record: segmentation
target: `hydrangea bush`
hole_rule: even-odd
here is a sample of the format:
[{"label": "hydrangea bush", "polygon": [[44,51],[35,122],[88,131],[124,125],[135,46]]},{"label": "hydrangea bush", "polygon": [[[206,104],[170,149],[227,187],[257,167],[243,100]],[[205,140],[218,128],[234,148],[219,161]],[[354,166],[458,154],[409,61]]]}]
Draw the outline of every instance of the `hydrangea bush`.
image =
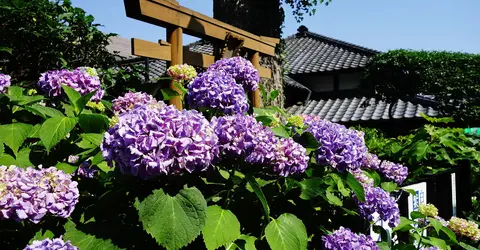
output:
[{"label": "hydrangea bush", "polygon": [[[454,218],[444,222],[433,207],[428,205],[408,217],[401,217],[396,197],[407,193],[400,186],[408,177],[408,168],[371,154],[365,144],[362,132],[312,116],[289,116],[281,109],[274,107],[249,109],[247,92],[258,87],[258,73],[250,63],[242,58],[229,58],[217,62],[205,72],[196,76],[188,65],[172,66],[167,73],[177,81],[188,82],[186,96],[189,109],[179,110],[146,93],[129,92],[110,101],[101,100],[103,93],[95,71],[87,67],[49,71],[41,75],[38,88],[44,96],[8,84],[1,110],[9,114],[0,118],[0,199],[0,249],[210,249],[326,249],[445,249],[458,246],[467,247],[478,239],[478,229],[473,222]],[[393,230],[381,232],[382,241],[375,241],[369,235],[371,230],[384,230],[375,225],[379,220],[390,226]],[[409,240],[399,237],[398,232],[408,232]],[[429,233],[426,237],[420,229]]]}]

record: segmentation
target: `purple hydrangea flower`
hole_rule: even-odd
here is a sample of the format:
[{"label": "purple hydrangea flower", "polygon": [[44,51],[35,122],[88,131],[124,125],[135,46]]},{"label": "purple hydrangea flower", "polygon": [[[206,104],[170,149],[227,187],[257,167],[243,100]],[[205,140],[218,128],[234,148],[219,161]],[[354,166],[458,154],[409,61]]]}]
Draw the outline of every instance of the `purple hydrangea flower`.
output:
[{"label": "purple hydrangea flower", "polygon": [[440,249],[434,246],[430,246],[432,247],[424,247],[419,250],[440,250]]},{"label": "purple hydrangea flower", "polygon": [[82,163],[77,170],[77,174],[78,176],[90,179],[95,178],[95,177],[98,173],[98,169],[97,169],[92,166],[90,161],[86,161]]},{"label": "purple hydrangea flower", "polygon": [[240,85],[236,84],[235,80],[229,75],[223,71],[208,71],[200,74],[190,83],[187,86],[189,92],[188,97],[188,102],[191,108],[200,108],[215,109],[220,111],[227,115],[245,113],[249,107],[246,95],[244,91]]},{"label": "purple hydrangea flower", "polygon": [[17,221],[22,221],[27,219],[37,224],[48,212],[56,217],[68,218],[73,211],[79,197],[79,191],[77,187],[77,182],[71,180],[71,176],[53,167],[36,169],[31,167],[24,169],[13,166],[8,167],[0,165],[0,219],[13,219]]},{"label": "purple hydrangea flower", "polygon": [[387,161],[383,161],[380,165],[379,170],[379,172],[389,179],[394,181],[398,184],[400,184],[407,178],[408,174],[408,168],[399,164]]},{"label": "purple hydrangea flower", "polygon": [[69,155],[68,158],[68,163],[73,164],[77,162],[79,158],[79,156],[75,155]]},{"label": "purple hydrangea flower", "polygon": [[364,157],[367,152],[367,148],[365,144],[362,132],[349,129],[342,125],[323,120],[318,117],[303,115],[304,121],[307,127],[306,131],[312,133],[315,138],[319,141],[321,145],[317,150],[317,163],[322,164],[328,164],[340,171],[343,171],[347,169],[354,170],[362,166]]},{"label": "purple hydrangea flower", "polygon": [[236,83],[242,85],[245,91],[253,91],[257,89],[260,78],[258,72],[255,68],[252,63],[244,58],[238,56],[236,57],[222,59],[217,61],[208,68],[208,71],[216,71],[220,70],[224,71],[235,79]]},{"label": "purple hydrangea flower", "polygon": [[33,241],[32,244],[29,245],[24,248],[24,250],[78,250],[78,248],[74,246],[68,241],[64,242],[61,238],[56,238],[52,240],[51,239],[37,240]]},{"label": "purple hydrangea flower", "polygon": [[367,168],[374,170],[378,170],[379,167],[381,163],[381,161],[378,157],[377,155],[373,154],[367,152],[364,156],[362,164],[362,167]]},{"label": "purple hydrangea flower", "polygon": [[8,88],[11,86],[11,77],[9,75],[1,74],[0,72],[0,93],[6,93]]},{"label": "purple hydrangea flower", "polygon": [[386,221],[390,227],[395,227],[400,221],[400,215],[398,205],[393,197],[390,197],[389,193],[379,187],[366,187],[365,190],[365,202],[361,202],[357,200],[361,216],[371,221],[373,220],[373,216],[375,212],[379,214],[381,220]]},{"label": "purple hydrangea flower", "polygon": [[148,94],[141,92],[132,92],[130,91],[123,96],[118,97],[112,101],[112,107],[113,111],[117,114],[121,114],[131,110],[136,106],[140,106],[146,104],[156,104],[160,105],[160,108],[164,106],[165,105],[163,102],[159,102],[152,96]]},{"label": "purple hydrangea flower", "polygon": [[350,173],[361,183],[364,188],[373,187],[374,185],[374,180],[366,175],[361,169],[357,169],[353,170],[350,170]]},{"label": "purple hydrangea flower", "polygon": [[309,157],[307,155],[306,149],[301,145],[296,142],[291,138],[281,138],[277,144],[275,157],[273,163],[274,168],[274,172],[278,173],[281,176],[289,176],[290,174],[303,173],[307,169]]},{"label": "purple hydrangea flower", "polygon": [[194,110],[184,110],[180,111],[171,105],[161,109],[145,105],[137,107],[129,112],[120,115],[119,122],[105,133],[101,147],[103,156],[108,162],[111,167],[114,161],[116,165],[122,172],[145,178],[159,175],[178,174],[182,172],[204,171],[210,166],[213,159],[218,156],[217,138],[209,122],[198,112]]},{"label": "purple hydrangea flower", "polygon": [[359,234],[353,233],[350,229],[341,227],[335,231],[331,234],[322,237],[322,241],[324,242],[325,249],[332,250],[378,250],[380,249],[376,244],[371,237],[363,234]]},{"label": "purple hydrangea flower", "polygon": [[38,85],[42,91],[51,97],[56,97],[64,95],[62,85],[68,86],[74,89],[78,92],[83,96],[94,91],[97,91],[91,99],[91,101],[98,102],[101,100],[104,94],[104,90],[101,89],[101,85],[100,80],[96,72],[93,68],[81,67],[71,71],[65,69],[49,71],[42,74],[39,80]]}]

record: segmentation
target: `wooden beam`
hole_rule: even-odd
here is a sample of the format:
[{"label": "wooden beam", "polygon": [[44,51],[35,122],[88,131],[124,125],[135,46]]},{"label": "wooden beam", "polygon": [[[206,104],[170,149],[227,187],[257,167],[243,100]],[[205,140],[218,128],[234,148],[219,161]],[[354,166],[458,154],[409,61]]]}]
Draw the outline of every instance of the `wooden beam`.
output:
[{"label": "wooden beam", "polygon": [[132,54],[136,56],[140,56],[145,57],[158,59],[160,60],[171,61],[171,46],[167,45],[161,45],[161,44],[143,40],[134,38],[132,38],[131,41],[132,50]]},{"label": "wooden beam", "polygon": [[263,67],[259,66],[258,68],[257,66],[258,73],[259,71],[259,76],[265,78],[270,78],[268,79],[272,78],[272,71],[268,68]]},{"label": "wooden beam", "polygon": [[[258,108],[261,106],[261,99],[260,90],[258,89],[256,90],[251,92],[251,100],[253,107]],[[252,64],[258,69],[260,68],[260,59],[259,52],[256,52],[252,55],[251,60]]]},{"label": "wooden beam", "polygon": [[[142,40],[143,39],[132,38],[132,55],[162,60],[169,62],[171,61],[171,45],[163,45],[153,42]],[[188,47],[183,47],[183,62],[193,66],[207,68],[214,63],[214,56],[209,55],[190,51]],[[270,69],[262,67],[258,67],[259,76],[263,78],[271,78],[272,74]],[[163,42],[165,44],[168,42]]]},{"label": "wooden beam", "polygon": [[153,24],[165,27],[179,27],[183,28],[186,34],[207,38],[212,38],[222,40],[226,37],[227,33],[233,34],[245,40],[243,47],[268,55],[273,56],[275,52],[275,48],[276,44],[270,39],[264,38],[242,30],[181,6],[173,4],[165,0],[124,0],[127,16]]},{"label": "wooden beam", "polygon": [[[171,65],[183,64],[183,34],[182,29],[183,28],[179,27],[171,30],[167,30],[167,37],[168,41],[171,45]],[[182,110],[182,100],[180,96],[176,96],[170,99],[170,104],[174,105],[177,109]],[[178,93],[182,93],[174,84],[174,79],[170,84],[170,88]]]},{"label": "wooden beam", "polygon": [[276,44],[280,43],[280,38],[276,38],[263,36],[260,36],[260,37],[262,40],[270,42]]}]

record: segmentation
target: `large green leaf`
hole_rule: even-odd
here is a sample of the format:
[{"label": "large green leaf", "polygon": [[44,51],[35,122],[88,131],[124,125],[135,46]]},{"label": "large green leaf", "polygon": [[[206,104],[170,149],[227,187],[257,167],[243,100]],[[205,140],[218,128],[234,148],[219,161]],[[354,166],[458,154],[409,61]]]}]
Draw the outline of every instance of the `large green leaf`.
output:
[{"label": "large green leaf", "polygon": [[103,132],[107,130],[109,126],[109,120],[107,116],[100,114],[80,114],[79,117],[79,123],[81,128],[87,133],[99,133]]},{"label": "large green leaf", "polygon": [[28,138],[39,138],[39,132],[42,125],[43,124],[35,124],[37,125],[33,126],[28,135]]},{"label": "large green leaf", "polygon": [[219,248],[220,246],[225,245],[234,241],[240,237],[240,224],[238,220],[234,214],[229,210],[225,210],[218,206],[214,205],[207,208],[207,215],[205,225],[202,231],[203,236],[206,247],[210,250]]},{"label": "large green leaf", "polygon": [[80,114],[82,112],[86,105],[92,97],[96,92],[97,91],[94,91],[82,96],[75,101],[74,106],[76,114]]},{"label": "large green leaf", "polygon": [[47,152],[50,152],[50,149],[60,142],[61,140],[65,138],[70,131],[74,128],[77,123],[77,119],[68,117],[54,117],[46,120],[42,125],[39,132],[40,139],[47,150]]},{"label": "large green leaf", "polygon": [[310,200],[322,194],[324,190],[325,189],[320,186],[324,183],[323,182],[322,178],[318,177],[319,178],[315,177],[315,178],[306,179],[299,182],[300,188],[301,186],[301,191],[300,198],[306,200]]},{"label": "large green leaf", "polygon": [[142,201],[136,200],[135,205],[139,214],[139,219],[142,224],[144,229],[162,246],[168,249],[179,249],[187,245],[199,235],[205,224],[207,205],[202,194],[196,187],[182,189],[174,198],[166,194],[162,189],[154,190],[153,193]]},{"label": "large green leaf", "polygon": [[40,229],[29,242],[29,244],[36,240],[43,240],[48,238],[49,239],[53,239],[54,237],[54,233],[52,231],[44,229]]},{"label": "large green leaf", "polygon": [[18,150],[28,136],[28,135],[30,131],[33,126],[29,124],[19,123],[11,123],[13,124],[1,125],[0,128],[0,141],[4,143],[9,147],[10,147],[15,154],[17,154]]},{"label": "large green leaf", "polygon": [[463,242],[459,242],[458,245],[462,247],[463,249],[470,250],[478,250],[478,249],[467,244]]},{"label": "large green leaf", "polygon": [[407,229],[411,228],[411,225],[415,223],[415,222],[405,217],[400,217],[400,223],[394,228],[392,232],[401,231],[405,231]]},{"label": "large green leaf", "polygon": [[77,167],[71,165],[66,163],[60,163],[62,162],[58,163],[57,162],[56,168],[63,171],[64,172],[68,174],[70,174],[74,173],[77,168]]},{"label": "large green leaf", "polygon": [[77,100],[81,97],[80,93],[79,93],[74,89],[68,86],[64,85],[62,85],[62,87],[67,96],[69,100],[71,105],[74,107]]},{"label": "large green leaf", "polygon": [[383,189],[388,192],[392,192],[396,190],[397,188],[397,184],[393,182],[385,182],[381,183],[382,190]]},{"label": "large green leaf", "polygon": [[5,153],[0,156],[0,165],[10,166],[11,165],[15,165],[15,166],[24,168],[29,166],[33,166],[33,164],[31,163],[29,158],[31,150],[28,148],[22,148],[15,157]]},{"label": "large green leaf", "polygon": [[327,190],[326,193],[326,198],[329,203],[336,206],[342,206],[343,204],[342,200],[336,196],[331,192]]},{"label": "large green leaf", "polygon": [[348,173],[347,178],[346,178],[348,186],[352,189],[356,196],[359,201],[365,201],[365,192],[363,187],[359,181],[350,173]]},{"label": "large green leaf", "polygon": [[274,132],[274,134],[277,136],[285,138],[291,137],[290,136],[286,128],[282,125],[277,125],[279,126],[276,126],[270,129]]},{"label": "large green leaf", "polygon": [[80,136],[87,141],[93,144],[93,145],[100,146],[100,145],[102,142],[104,136],[103,134],[91,133],[84,133],[86,134],[81,134]]},{"label": "large green leaf", "polygon": [[43,118],[52,117],[64,117],[63,113],[56,109],[48,107],[46,107],[36,104],[35,104],[28,107],[25,107],[25,109],[35,114],[42,116]]},{"label": "large green leaf", "polygon": [[65,234],[63,235],[63,239],[71,241],[71,244],[79,248],[79,250],[116,250],[121,249],[112,243],[110,239],[104,240],[106,239],[97,238],[93,235],[88,234],[81,231],[77,229],[75,224],[70,221],[64,225],[65,230]]},{"label": "large green leaf", "polygon": [[244,250],[256,250],[255,243],[255,242],[257,239],[256,237],[247,235],[242,235],[238,238],[241,240],[245,241]]},{"label": "large green leaf", "polygon": [[270,209],[268,203],[264,194],[260,186],[253,176],[252,176],[249,174],[248,173],[245,177],[248,182],[252,188],[254,192],[260,201],[261,202],[264,213],[264,220],[267,221],[269,220],[270,216]]},{"label": "large green leaf", "polygon": [[273,219],[268,225],[265,230],[265,235],[268,243],[272,250],[303,250],[307,249],[308,239],[306,230],[305,226],[302,221],[292,214],[286,213],[281,215],[277,220]]}]

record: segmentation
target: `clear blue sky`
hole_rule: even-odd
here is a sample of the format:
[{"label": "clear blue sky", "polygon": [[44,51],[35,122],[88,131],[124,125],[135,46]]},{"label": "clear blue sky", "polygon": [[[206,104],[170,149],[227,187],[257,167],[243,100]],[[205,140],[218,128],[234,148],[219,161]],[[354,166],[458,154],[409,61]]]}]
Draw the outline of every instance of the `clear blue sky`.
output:
[{"label": "clear blue sky", "polygon": [[[293,35],[301,24],[308,27],[310,31],[363,46],[383,51],[399,48],[458,51],[472,53],[480,53],[480,0],[334,0],[329,6],[318,6],[316,15],[308,17],[299,25],[292,16],[290,9],[286,8],[287,16],[284,31],[284,36]],[[123,37],[132,38],[132,37],[155,41],[159,39],[165,39],[165,32],[163,28],[140,22],[126,17],[124,8],[123,0],[73,0],[74,5],[82,8],[95,17],[97,23],[104,24],[103,31],[116,33]],[[211,0],[179,0],[180,4],[184,6],[212,17],[213,9]],[[183,39],[186,44],[196,40],[192,37],[187,37]]]}]

